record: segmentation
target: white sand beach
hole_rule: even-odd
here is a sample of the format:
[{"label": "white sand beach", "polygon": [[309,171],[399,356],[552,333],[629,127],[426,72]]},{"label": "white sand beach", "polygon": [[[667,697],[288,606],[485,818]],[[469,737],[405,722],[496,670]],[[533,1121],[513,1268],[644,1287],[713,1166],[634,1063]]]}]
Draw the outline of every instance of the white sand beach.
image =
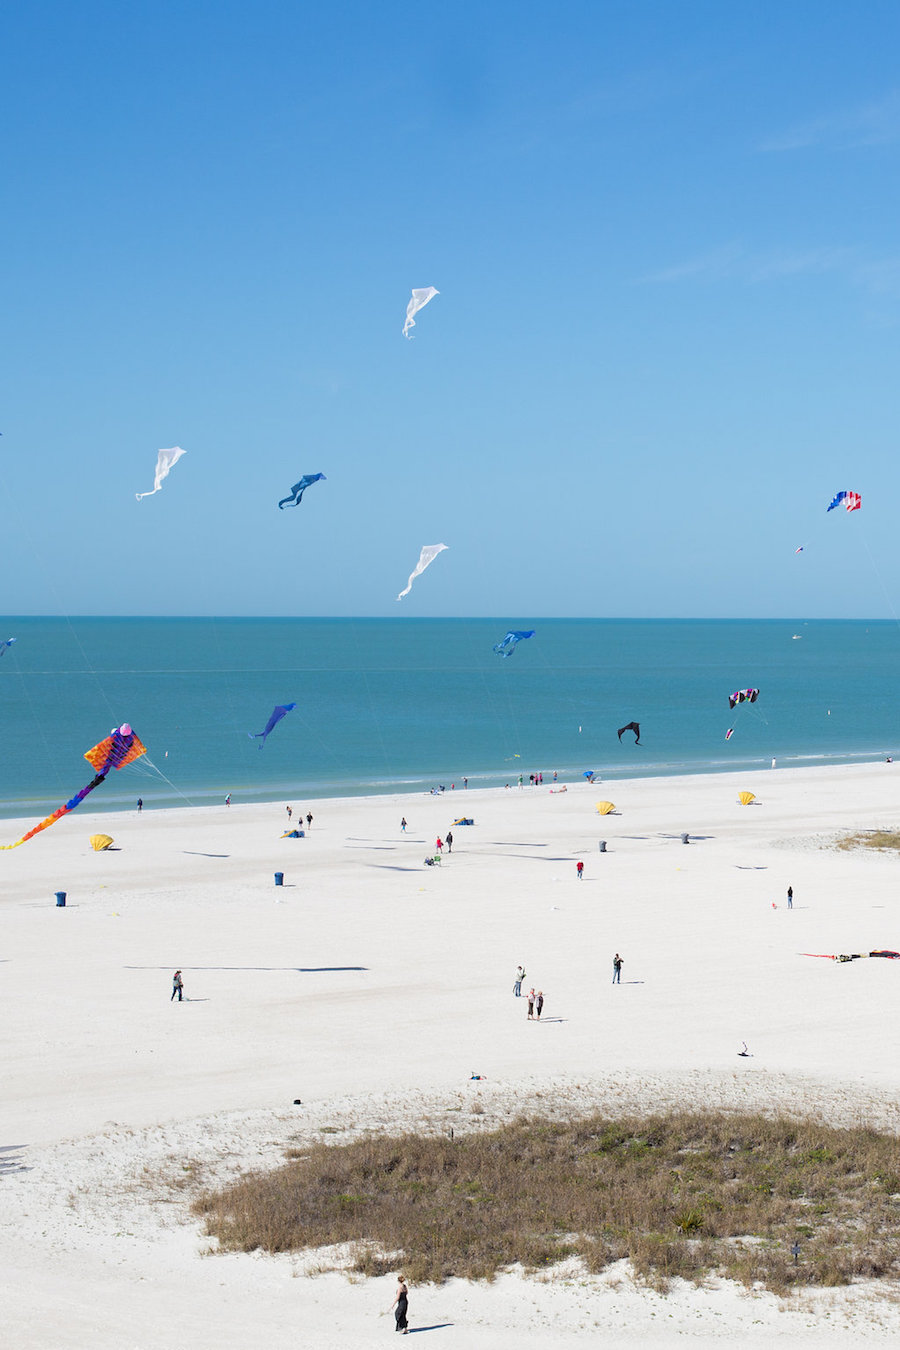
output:
[{"label": "white sand beach", "polygon": [[[900,858],[833,847],[846,832],[898,824],[900,765],[878,764],[640,780],[428,794],[292,802],[315,817],[307,838],[287,839],[284,803],[105,815],[75,812],[0,862],[3,1112],[0,1146],[0,1259],[6,1272],[5,1341],[19,1350],[281,1347],[374,1347],[393,1334],[392,1281],[302,1274],[322,1258],[218,1255],[189,1208],[195,1185],[280,1161],[287,1145],[311,1138],[346,1139],[369,1129],[481,1130],[521,1113],[663,1109],[670,1104],[782,1110],[836,1123],[871,1123],[900,1133],[900,961],[868,959],[843,964],[805,956],[900,948]],[[900,1335],[900,1300],[867,1284],[785,1300],[723,1284],[653,1294],[618,1267],[596,1280],[568,1265],[538,1280],[513,1271],[492,1284],[412,1288],[409,1323],[437,1346],[510,1350],[527,1338],[537,1345],[679,1345],[685,1337],[721,1344],[888,1342]],[[511,986],[518,962],[546,1000],[541,1024],[530,1023]],[[455,818],[466,815],[439,867],[422,865]],[[93,853],[88,836],[101,830],[114,836],[116,851]],[[13,841],[35,821],[3,822],[3,839]],[[183,970],[185,1002],[170,1002],[174,969]],[[614,952],[624,956],[621,986],[611,984]],[[600,818],[593,803],[608,796],[618,812]],[[752,806],[737,803],[741,789],[757,794]]]}]

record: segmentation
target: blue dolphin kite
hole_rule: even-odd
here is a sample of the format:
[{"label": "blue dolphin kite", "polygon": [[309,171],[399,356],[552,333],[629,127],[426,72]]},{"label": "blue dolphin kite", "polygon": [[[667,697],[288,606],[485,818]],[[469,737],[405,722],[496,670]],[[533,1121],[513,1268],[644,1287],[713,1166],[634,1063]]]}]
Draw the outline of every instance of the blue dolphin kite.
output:
[{"label": "blue dolphin kite", "polygon": [[267,737],[278,723],[289,711],[293,710],[296,706],[296,702],[292,702],[285,705],[276,705],[271,714],[264,729],[261,733],[247,733],[250,738],[261,738],[261,744],[259,749],[262,749]]}]

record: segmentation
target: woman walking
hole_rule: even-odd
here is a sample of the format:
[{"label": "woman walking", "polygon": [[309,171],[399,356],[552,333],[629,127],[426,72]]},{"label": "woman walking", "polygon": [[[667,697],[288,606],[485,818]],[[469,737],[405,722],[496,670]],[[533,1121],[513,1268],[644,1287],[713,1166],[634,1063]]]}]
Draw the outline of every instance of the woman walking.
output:
[{"label": "woman walking", "polygon": [[535,992],[533,988],[529,990],[527,997],[527,1020],[533,1020],[535,999]]},{"label": "woman walking", "polygon": [[408,1308],[408,1288],[404,1277],[401,1273],[398,1277],[398,1287],[392,1309],[395,1314],[396,1325],[395,1330],[408,1334],[407,1312]]}]

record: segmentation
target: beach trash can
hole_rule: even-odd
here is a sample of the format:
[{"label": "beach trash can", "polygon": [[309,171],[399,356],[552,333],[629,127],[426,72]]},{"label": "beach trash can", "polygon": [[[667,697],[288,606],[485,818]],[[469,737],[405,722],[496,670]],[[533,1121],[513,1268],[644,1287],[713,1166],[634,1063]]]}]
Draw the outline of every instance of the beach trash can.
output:
[{"label": "beach trash can", "polygon": [[66,897],[67,893],[64,891],[59,891],[55,893],[56,895],[56,907],[66,907]]},{"label": "beach trash can", "polygon": [[681,840],[682,844],[686,845],[690,843],[690,837],[688,832],[684,832],[681,836]]},{"label": "beach trash can", "polygon": [[607,851],[607,840],[599,840],[599,852],[604,853]]},{"label": "beach trash can", "polygon": [[282,886],[283,884],[284,876],[283,872],[274,872],[274,881],[276,886]]}]

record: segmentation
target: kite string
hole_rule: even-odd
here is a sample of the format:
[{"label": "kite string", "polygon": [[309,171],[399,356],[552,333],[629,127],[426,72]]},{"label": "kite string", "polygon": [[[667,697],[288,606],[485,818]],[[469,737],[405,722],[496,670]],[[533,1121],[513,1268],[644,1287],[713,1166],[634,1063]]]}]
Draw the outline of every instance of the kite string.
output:
[{"label": "kite string", "polygon": [[141,759],[134,762],[131,767],[141,773],[145,765],[156,772],[172,790],[175,794],[183,799],[189,806],[193,807],[196,804],[182,792],[155,763],[146,752]]},{"label": "kite string", "polygon": [[865,534],[861,532],[861,537],[869,559],[871,566],[880,585],[889,609],[899,630],[900,628],[900,618],[892,601],[879,569],[870,548]]}]

